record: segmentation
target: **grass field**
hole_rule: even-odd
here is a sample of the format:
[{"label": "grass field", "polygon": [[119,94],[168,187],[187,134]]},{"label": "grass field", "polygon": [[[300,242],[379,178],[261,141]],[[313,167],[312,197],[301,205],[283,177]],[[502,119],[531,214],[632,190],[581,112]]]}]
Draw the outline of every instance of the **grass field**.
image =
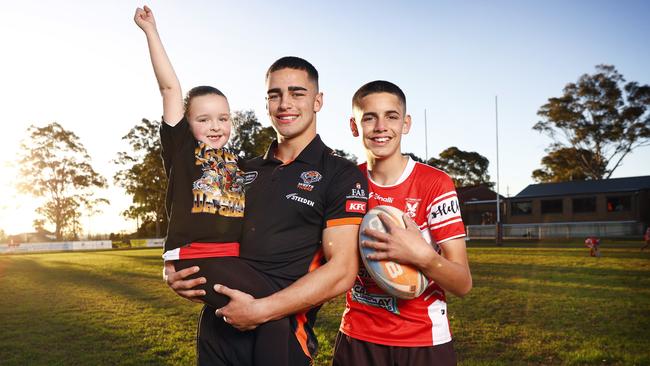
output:
[{"label": "grass field", "polygon": [[[587,249],[576,244],[548,245],[508,245],[500,247],[470,243],[469,253],[475,288],[465,299],[449,297],[451,324],[461,365],[650,365],[650,251],[639,252],[640,244],[611,246],[603,245],[601,258],[587,257]],[[177,298],[161,281],[160,249],[96,252],[36,254],[0,257],[0,365],[193,365],[195,324],[200,306]],[[339,298],[323,306],[317,327],[321,350],[316,365],[328,365],[344,299]]]}]

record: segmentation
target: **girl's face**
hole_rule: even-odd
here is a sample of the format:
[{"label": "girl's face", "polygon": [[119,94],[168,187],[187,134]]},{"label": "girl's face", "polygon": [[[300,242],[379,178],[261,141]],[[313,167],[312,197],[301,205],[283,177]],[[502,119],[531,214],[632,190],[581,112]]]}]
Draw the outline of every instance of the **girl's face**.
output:
[{"label": "girl's face", "polygon": [[193,97],[189,105],[188,121],[192,132],[195,138],[212,148],[218,149],[222,147],[227,143],[231,133],[232,125],[229,106],[227,99],[222,96],[214,94],[209,94]]}]

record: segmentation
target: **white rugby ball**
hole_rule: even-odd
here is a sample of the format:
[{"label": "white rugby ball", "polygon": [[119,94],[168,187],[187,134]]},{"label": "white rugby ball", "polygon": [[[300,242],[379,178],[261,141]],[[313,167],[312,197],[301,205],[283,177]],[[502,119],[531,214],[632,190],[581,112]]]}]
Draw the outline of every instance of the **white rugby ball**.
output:
[{"label": "white rugby ball", "polygon": [[369,260],[366,255],[373,253],[374,249],[361,246],[362,241],[367,240],[371,241],[374,239],[363,234],[364,229],[368,228],[383,232],[388,232],[378,216],[379,212],[385,214],[401,227],[405,227],[402,217],[403,212],[395,207],[384,205],[380,205],[368,211],[365,215],[360,226],[359,241],[359,249],[363,263],[368,272],[380,288],[390,295],[403,299],[412,299],[421,295],[425,290],[429,283],[428,279],[418,270],[415,267],[386,260]]}]

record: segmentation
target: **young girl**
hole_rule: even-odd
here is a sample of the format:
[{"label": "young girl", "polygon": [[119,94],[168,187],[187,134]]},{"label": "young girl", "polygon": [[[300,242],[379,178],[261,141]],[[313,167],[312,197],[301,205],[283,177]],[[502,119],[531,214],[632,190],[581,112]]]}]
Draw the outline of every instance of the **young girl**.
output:
[{"label": "young girl", "polygon": [[[276,292],[268,280],[238,258],[239,252],[239,238],[243,221],[244,205],[244,173],[238,168],[236,155],[224,147],[229,138],[232,127],[229,105],[225,95],[217,89],[209,86],[201,86],[191,89],[183,100],[179,81],[167,56],[157,31],[155,20],[151,10],[145,6],[136,10],[134,21],[145,33],[154,70],[163,99],[163,121],[161,129],[162,154],[168,181],[166,204],[169,217],[169,224],[163,257],[165,261],[173,261],[176,271],[198,265],[201,271],[191,278],[205,277],[208,281],[200,287],[207,294],[201,298],[207,304],[215,309],[227,305],[229,298],[213,291],[213,286],[217,283],[246,292],[255,297],[264,297]],[[287,347],[290,329],[289,322],[287,318],[264,324],[257,329],[257,338],[254,353],[255,364],[276,365],[288,365]]]}]

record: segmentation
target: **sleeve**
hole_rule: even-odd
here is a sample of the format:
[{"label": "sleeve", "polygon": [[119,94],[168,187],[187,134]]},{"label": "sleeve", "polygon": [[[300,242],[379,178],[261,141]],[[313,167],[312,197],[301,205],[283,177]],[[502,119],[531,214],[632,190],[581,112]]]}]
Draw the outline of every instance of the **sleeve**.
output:
[{"label": "sleeve", "polygon": [[428,228],[434,243],[439,244],[449,240],[465,236],[465,230],[461,215],[459,203],[453,182],[447,174],[441,174],[437,180],[437,184],[433,184],[433,189],[429,203],[426,210]]},{"label": "sleeve", "polygon": [[367,181],[359,169],[354,164],[346,164],[344,168],[340,169],[334,178],[327,191],[326,204],[324,216],[325,227],[331,227],[341,225],[359,225],[367,209],[368,192]]},{"label": "sleeve", "polygon": [[188,122],[184,116],[183,118],[179,123],[174,126],[169,125],[163,121],[160,128],[160,137],[162,150],[161,154],[163,161],[166,174],[169,178],[171,169],[173,157],[180,149],[187,138],[192,136],[191,135]]}]

